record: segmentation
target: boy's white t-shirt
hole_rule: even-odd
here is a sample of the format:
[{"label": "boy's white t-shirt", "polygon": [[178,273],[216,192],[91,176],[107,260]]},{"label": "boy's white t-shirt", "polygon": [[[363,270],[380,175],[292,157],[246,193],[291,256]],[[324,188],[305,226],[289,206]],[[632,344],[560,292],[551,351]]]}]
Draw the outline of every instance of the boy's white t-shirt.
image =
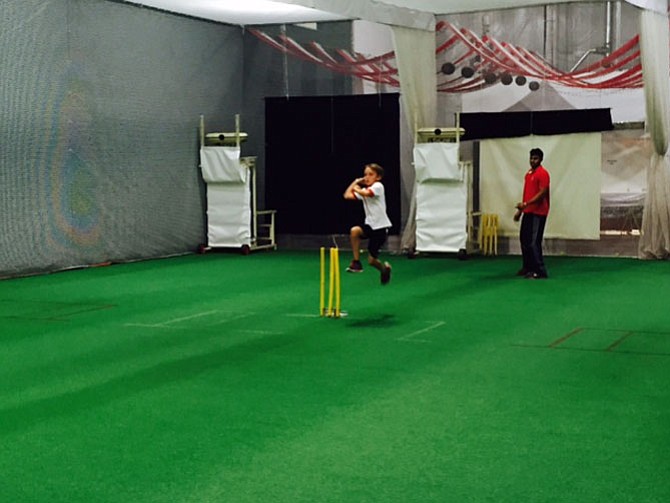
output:
[{"label": "boy's white t-shirt", "polygon": [[355,197],[363,202],[366,217],[364,222],[374,230],[391,227],[392,224],[386,213],[385,192],[383,184],[378,180],[369,187],[365,189],[370,195],[365,197],[355,192]]}]

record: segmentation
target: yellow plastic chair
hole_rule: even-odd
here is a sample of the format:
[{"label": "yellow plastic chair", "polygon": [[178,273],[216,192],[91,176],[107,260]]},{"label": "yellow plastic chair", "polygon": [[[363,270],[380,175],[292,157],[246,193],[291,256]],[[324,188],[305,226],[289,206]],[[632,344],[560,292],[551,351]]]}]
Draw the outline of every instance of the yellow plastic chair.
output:
[{"label": "yellow plastic chair", "polygon": [[498,231],[499,218],[497,214],[489,214],[485,213],[481,215],[480,226],[480,248],[484,255],[497,255]]}]

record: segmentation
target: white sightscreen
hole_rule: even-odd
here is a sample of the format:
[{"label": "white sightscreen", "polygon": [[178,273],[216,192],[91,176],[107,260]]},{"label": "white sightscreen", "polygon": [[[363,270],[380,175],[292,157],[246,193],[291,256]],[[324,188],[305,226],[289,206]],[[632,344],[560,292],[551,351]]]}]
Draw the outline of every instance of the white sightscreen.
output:
[{"label": "white sightscreen", "polygon": [[207,184],[207,211],[208,245],[216,247],[237,247],[250,244],[251,236],[250,221],[251,217],[250,196],[250,178],[247,170],[240,161],[240,149],[236,147],[202,147],[200,151],[203,177]]},{"label": "white sightscreen", "polygon": [[428,252],[456,252],[465,247],[467,239],[466,227],[467,211],[467,187],[462,168],[459,163],[459,145],[454,143],[428,143],[416,145],[414,149],[414,163],[416,171],[416,250]]},{"label": "white sightscreen", "polygon": [[601,133],[584,133],[577,134],[550,136],[533,136],[517,138],[488,140],[481,141],[480,160],[480,208],[483,213],[496,213],[500,215],[499,230],[502,236],[518,236],[519,223],[514,222],[515,205],[522,197],[524,176],[529,167],[529,150],[537,146],[544,151],[543,166],[549,171],[551,179],[550,193],[551,208],[545,232],[546,238],[583,239],[599,239],[600,227],[601,155]]}]

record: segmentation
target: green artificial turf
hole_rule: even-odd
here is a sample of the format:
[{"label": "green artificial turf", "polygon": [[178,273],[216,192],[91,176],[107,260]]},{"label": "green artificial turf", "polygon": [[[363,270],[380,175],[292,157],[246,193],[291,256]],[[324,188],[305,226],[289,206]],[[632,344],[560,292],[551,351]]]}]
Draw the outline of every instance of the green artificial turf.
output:
[{"label": "green artificial turf", "polygon": [[0,500],[10,502],[537,502],[670,502],[670,332],[668,263],[624,259],[548,257],[549,280],[525,280],[515,276],[519,257],[421,258],[390,257],[394,274],[389,286],[380,286],[378,273],[368,267],[363,274],[344,274],[348,255],[342,252],[342,306],[349,316],[339,319],[318,318],[318,252],[281,251],[244,256],[219,252],[0,281]]}]

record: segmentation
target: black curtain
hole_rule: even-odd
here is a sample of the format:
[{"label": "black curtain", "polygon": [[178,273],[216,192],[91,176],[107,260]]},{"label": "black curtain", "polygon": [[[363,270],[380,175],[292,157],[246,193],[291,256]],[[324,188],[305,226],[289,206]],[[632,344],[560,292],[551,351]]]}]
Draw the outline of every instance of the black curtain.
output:
[{"label": "black curtain", "polygon": [[344,200],[342,196],[345,189],[354,178],[362,176],[364,164],[376,162],[385,169],[384,180],[388,215],[393,223],[392,234],[398,234],[400,221],[399,93],[370,95],[275,98],[265,98],[266,126],[265,174],[266,190],[266,207],[277,210],[277,232],[295,234],[346,234],[352,225],[363,223],[364,215],[361,203]]},{"label": "black curtain", "polygon": [[585,109],[583,110],[564,110],[490,113],[464,113],[460,115],[460,126],[466,130],[461,140],[478,140],[496,138],[507,138],[534,135],[554,135],[578,133],[607,131],[613,129],[610,109]]}]

